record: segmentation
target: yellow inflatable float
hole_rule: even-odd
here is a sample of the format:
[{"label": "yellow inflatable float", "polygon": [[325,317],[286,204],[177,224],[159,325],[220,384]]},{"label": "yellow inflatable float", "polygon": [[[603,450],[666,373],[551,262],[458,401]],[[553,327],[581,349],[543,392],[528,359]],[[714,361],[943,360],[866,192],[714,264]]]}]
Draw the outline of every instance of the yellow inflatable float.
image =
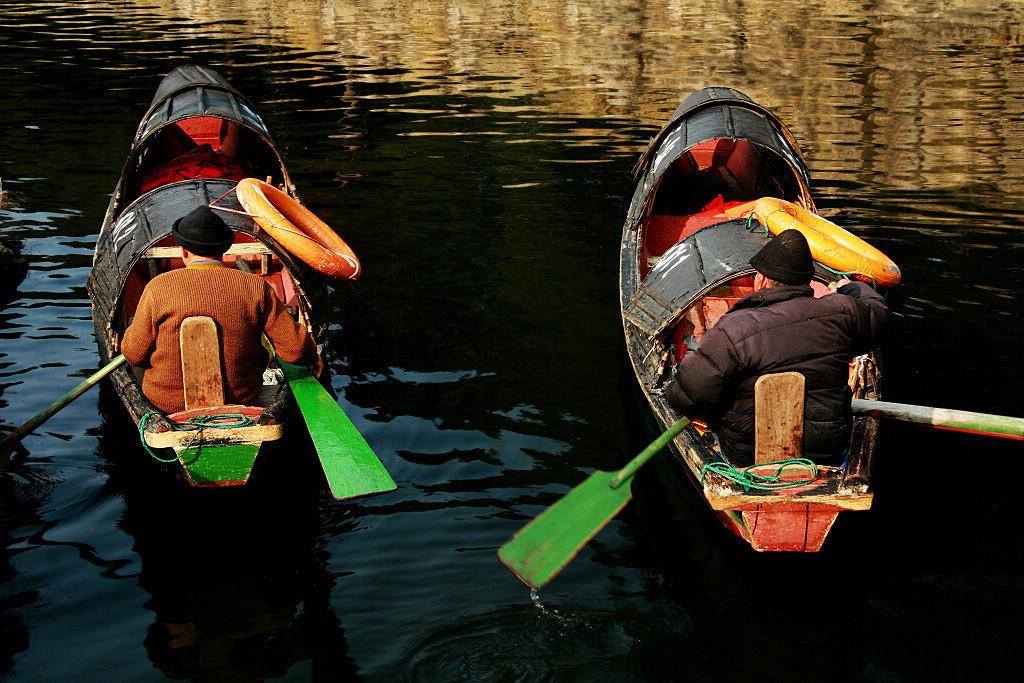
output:
[{"label": "yellow inflatable float", "polygon": [[728,214],[747,216],[752,215],[772,233],[776,235],[788,229],[795,229],[801,232],[806,238],[815,260],[835,271],[871,281],[878,287],[890,287],[900,282],[901,274],[897,265],[883,253],[860,238],[818,215],[800,206],[782,199],[773,197],[765,197],[728,210]]}]

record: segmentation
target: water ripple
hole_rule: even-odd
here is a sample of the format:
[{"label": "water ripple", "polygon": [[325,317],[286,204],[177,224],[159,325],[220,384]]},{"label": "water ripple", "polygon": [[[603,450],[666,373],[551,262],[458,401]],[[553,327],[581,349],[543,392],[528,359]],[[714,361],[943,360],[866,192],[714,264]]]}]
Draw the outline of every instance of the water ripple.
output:
[{"label": "water ripple", "polygon": [[645,603],[641,601],[618,600],[614,610],[577,604],[554,607],[544,605],[537,600],[532,606],[511,606],[489,613],[465,617],[432,630],[408,646],[395,669],[387,675],[391,680],[416,681],[440,680],[511,681],[582,680],[641,680],[634,658],[654,642],[679,647],[686,642],[692,625],[685,612],[677,606]]}]

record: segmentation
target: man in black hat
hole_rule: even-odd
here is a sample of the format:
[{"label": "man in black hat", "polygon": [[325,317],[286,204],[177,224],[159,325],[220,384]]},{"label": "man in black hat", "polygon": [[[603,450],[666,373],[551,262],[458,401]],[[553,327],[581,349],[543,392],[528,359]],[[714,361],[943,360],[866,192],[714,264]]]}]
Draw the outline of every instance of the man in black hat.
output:
[{"label": "man in black hat", "polygon": [[260,276],[227,267],[221,260],[235,236],[221,218],[206,206],[201,206],[175,221],[171,233],[181,247],[185,268],[161,273],[146,284],[132,322],[123,335],[121,349],[129,364],[145,369],[142,385],[143,392],[157,408],[170,414],[185,409],[179,336],[182,321],[189,316],[210,316],[216,323],[219,331],[226,403],[253,404],[259,392],[269,356],[260,341],[264,334],[271,340],[277,354],[285,361],[311,366],[318,377],[324,365],[311,336],[289,313],[268,284]]},{"label": "man in black hat", "polygon": [[824,464],[837,464],[847,449],[852,421],[851,394],[848,382],[850,360],[876,346],[887,325],[887,310],[883,299],[866,283],[844,279],[838,283],[837,293],[816,299],[809,284],[813,274],[813,259],[805,237],[798,230],[786,230],[771,240],[749,260],[757,272],[754,277],[755,291],[738,301],[702,338],[698,347],[678,364],[674,377],[664,392],[670,404],[689,418],[707,420],[719,438],[725,457],[736,467],[753,463],[754,445],[754,383],[763,374],[797,371],[805,376],[804,455]]}]

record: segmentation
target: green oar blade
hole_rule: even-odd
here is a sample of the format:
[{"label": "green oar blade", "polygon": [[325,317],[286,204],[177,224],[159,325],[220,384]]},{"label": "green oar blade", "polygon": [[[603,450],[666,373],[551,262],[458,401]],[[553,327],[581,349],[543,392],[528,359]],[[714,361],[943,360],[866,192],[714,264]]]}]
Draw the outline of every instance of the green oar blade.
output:
[{"label": "green oar blade", "polygon": [[690,423],[684,418],[671,426],[620,470],[612,473],[597,471],[523,528],[498,551],[499,558],[511,571],[532,588],[538,588],[550,581],[606,523],[622,510],[631,498],[630,486],[637,470],[666,445]]},{"label": "green oar blade", "polygon": [[614,489],[610,484],[619,472],[597,471],[515,534],[511,540],[499,549],[498,554],[502,562],[525,583],[532,588],[540,588],[560,572],[589,540],[626,506],[631,498],[630,480],[624,481]]},{"label": "green oar blade", "polygon": [[342,500],[395,490],[397,486],[381,462],[343,410],[306,367],[280,362],[310,433],[333,497]]}]

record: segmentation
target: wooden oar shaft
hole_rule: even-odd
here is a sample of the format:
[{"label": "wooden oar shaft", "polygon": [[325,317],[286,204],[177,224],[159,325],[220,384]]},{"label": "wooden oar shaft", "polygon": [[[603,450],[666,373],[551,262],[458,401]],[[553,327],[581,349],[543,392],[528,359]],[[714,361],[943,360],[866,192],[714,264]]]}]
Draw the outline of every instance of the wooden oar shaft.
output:
[{"label": "wooden oar shaft", "polygon": [[88,378],[63,397],[38,414],[0,442],[0,453],[4,453],[13,446],[56,413],[97,383],[126,361],[124,355],[119,355],[102,368]]},{"label": "wooden oar shaft", "polygon": [[893,419],[907,422],[930,425],[939,428],[1019,440],[1024,440],[1024,418],[1013,417],[887,402],[859,399],[853,399],[852,403],[853,413],[858,414]]},{"label": "wooden oar shaft", "polygon": [[630,480],[637,470],[671,441],[690,423],[689,419],[683,418],[676,423],[663,433],[621,469],[618,473],[609,483],[610,488],[617,488]]}]

